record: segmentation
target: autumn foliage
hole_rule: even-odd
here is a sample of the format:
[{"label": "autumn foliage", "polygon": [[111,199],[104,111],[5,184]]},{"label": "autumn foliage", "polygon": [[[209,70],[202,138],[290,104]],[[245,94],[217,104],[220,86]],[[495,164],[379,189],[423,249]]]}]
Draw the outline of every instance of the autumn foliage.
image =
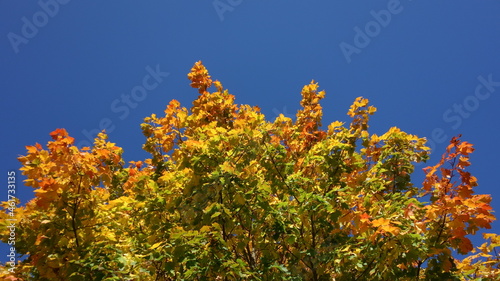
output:
[{"label": "autumn foliage", "polygon": [[[500,245],[500,235],[484,234],[485,243],[475,250],[469,238],[481,229],[488,229],[495,218],[490,207],[491,196],[474,194],[478,181],[467,170],[473,145],[454,137],[439,163],[426,169],[424,184],[415,184],[410,180],[416,164],[428,159],[429,151],[425,140],[394,127],[380,136],[368,132],[369,117],[377,111],[365,98],[357,98],[347,113],[352,119],[349,125],[337,121],[323,128],[320,101],[325,95],[314,81],[303,88],[301,106],[294,120],[281,115],[270,123],[257,107],[234,104],[234,97],[217,81],[213,81],[204,66],[198,61],[187,76],[200,94],[189,110],[174,99],[167,105],[164,116],[150,115],[141,126],[145,139],[143,149],[152,155],[144,161],[124,162],[121,148],[108,141],[105,133],[99,134],[92,147],[77,148],[65,129],[55,129],[45,149],[42,145],[27,146],[27,155],[19,157],[27,186],[34,188],[36,197],[15,212],[18,222],[16,250],[28,258],[16,266],[15,274],[11,274],[3,267],[0,274],[4,280],[496,280],[500,275],[500,260],[495,248]],[[2,226],[2,240],[7,242],[8,234]]]}]

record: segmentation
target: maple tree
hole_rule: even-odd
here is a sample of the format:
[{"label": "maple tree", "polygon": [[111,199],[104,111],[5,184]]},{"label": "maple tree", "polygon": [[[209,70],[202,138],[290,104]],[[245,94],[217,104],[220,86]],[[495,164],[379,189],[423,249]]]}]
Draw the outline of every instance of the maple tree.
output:
[{"label": "maple tree", "polygon": [[[453,138],[439,163],[425,169],[426,175],[422,186],[415,186],[410,179],[416,164],[429,159],[429,148],[425,146],[426,140],[392,127],[381,136],[367,132],[369,118],[377,110],[364,98],[358,97],[348,111],[352,123],[334,122],[323,129],[321,100],[325,95],[314,81],[302,89],[301,107],[295,121],[280,114],[272,123],[255,107],[234,104],[234,97],[217,81],[213,81],[204,66],[198,61],[187,76],[200,94],[189,110],[173,99],[168,105],[163,116],[152,115],[140,126],[146,139],[143,149],[151,154],[151,158],[126,164],[122,157],[122,149],[108,141],[105,132],[98,134],[92,147],[77,148],[65,129],[55,129],[45,149],[39,144],[27,147],[27,155],[19,157],[27,185],[35,189],[36,198],[16,210],[17,219],[16,250],[27,257],[10,273],[5,265],[0,271],[3,280],[417,280],[492,280],[500,276],[500,258],[494,247],[500,246],[500,236],[490,233],[484,235],[485,243],[474,250],[469,237],[482,228],[488,229],[495,218],[490,207],[491,196],[474,194],[477,179],[466,171],[473,148],[468,142]],[[9,235],[2,225],[2,241],[7,241]],[[6,224],[7,213],[2,212],[2,224]],[[466,255],[461,260],[456,253]]]}]

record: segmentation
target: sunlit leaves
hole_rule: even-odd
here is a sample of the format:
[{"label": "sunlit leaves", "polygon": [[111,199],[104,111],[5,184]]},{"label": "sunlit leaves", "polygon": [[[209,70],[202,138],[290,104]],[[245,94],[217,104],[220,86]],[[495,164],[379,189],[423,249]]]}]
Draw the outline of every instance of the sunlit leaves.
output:
[{"label": "sunlit leaves", "polygon": [[481,228],[490,228],[490,224],[495,218],[491,211],[490,203],[491,199],[489,195],[473,195],[473,189],[477,184],[476,178],[472,176],[465,169],[470,165],[469,160],[469,155],[473,150],[472,145],[467,142],[462,142],[458,138],[454,138],[451,142],[441,160],[436,166],[426,168],[427,175],[424,184],[424,189],[431,194],[431,204],[425,206],[427,219],[425,219],[425,223],[429,225],[430,233],[437,233],[437,235],[431,236],[435,239],[434,243],[446,244],[454,248],[463,254],[469,253],[473,248],[472,244],[466,235],[470,234],[474,234]]},{"label": "sunlit leaves", "polygon": [[[201,62],[197,62],[187,76],[199,94],[190,108],[183,107],[178,100],[172,100],[161,115],[154,114],[145,118],[141,128],[146,139],[143,148],[152,157],[124,164],[121,148],[108,141],[104,133],[99,134],[92,147],[79,149],[73,145],[74,141],[63,128],[50,133],[52,139],[45,148],[41,145],[27,146],[27,155],[19,157],[27,185],[34,188],[36,197],[16,212],[20,225],[15,249],[29,257],[19,267],[18,273],[7,278],[23,280],[134,280],[418,280],[447,280],[454,277],[469,280],[498,277],[498,256],[494,250],[500,243],[497,234],[488,234],[483,237],[489,241],[474,250],[469,238],[483,228],[489,228],[493,219],[490,196],[474,194],[478,180],[466,170],[470,165],[471,144],[454,137],[439,163],[427,168],[423,187],[410,181],[416,163],[429,159],[429,148],[425,146],[425,139],[406,133],[395,127],[380,135],[369,132],[369,117],[377,111],[366,98],[356,98],[347,113],[352,119],[349,125],[338,120],[323,128],[321,100],[326,96],[315,81],[303,87],[296,120],[280,115],[274,120],[267,121],[257,106],[235,104],[235,97],[218,81],[213,80]],[[468,256],[461,260],[455,259],[451,253],[455,250]],[[9,233],[1,233],[5,242]]]}]

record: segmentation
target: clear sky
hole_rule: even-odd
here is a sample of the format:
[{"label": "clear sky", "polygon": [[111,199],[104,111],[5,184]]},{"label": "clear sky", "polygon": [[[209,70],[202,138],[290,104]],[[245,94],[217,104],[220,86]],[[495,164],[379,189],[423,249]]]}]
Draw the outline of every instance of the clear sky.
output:
[{"label": "clear sky", "polygon": [[[2,136],[0,172],[3,176],[0,201],[7,200],[7,171],[18,171],[17,193],[24,203],[33,196],[30,188],[22,185],[17,157],[26,152],[24,146],[36,143],[47,144],[50,132],[57,128],[66,128],[81,146],[101,128],[108,128],[109,139],[125,149],[125,161],[140,160],[148,156],[141,148],[144,139],[139,126],[143,118],[153,113],[161,114],[170,99],[178,99],[183,106],[190,107],[198,92],[190,87],[186,76],[195,61],[202,60],[214,79],[220,80],[236,97],[237,103],[256,105],[272,120],[281,112],[291,117],[299,107],[301,87],[315,79],[328,95],[323,101],[325,125],[337,120],[348,121],[347,110],[356,97],[363,96],[379,109],[371,121],[371,131],[380,134],[393,126],[429,139],[434,150],[429,164],[435,164],[452,136],[460,134],[476,147],[470,171],[479,179],[478,193],[493,194],[493,208],[500,211],[500,195],[497,165],[500,153],[496,147],[500,138],[498,110],[500,103],[500,1],[430,1],[418,0],[344,1],[334,0],[312,1],[287,0],[267,1],[245,0],[163,1],[91,1],[61,0],[15,1],[0,0],[0,89],[2,94],[1,127]],[[0,248],[0,261],[5,259],[6,247]],[[494,222],[493,231],[500,233],[500,222]],[[421,183],[421,172],[417,172],[414,180]]]}]

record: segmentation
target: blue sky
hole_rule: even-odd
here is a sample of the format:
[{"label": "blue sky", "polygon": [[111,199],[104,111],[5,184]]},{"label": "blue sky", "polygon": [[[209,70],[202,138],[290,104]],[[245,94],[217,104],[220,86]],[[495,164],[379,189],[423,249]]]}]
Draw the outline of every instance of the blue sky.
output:
[{"label": "blue sky", "polygon": [[[451,136],[460,134],[476,147],[470,171],[479,179],[478,193],[493,194],[493,208],[500,210],[500,196],[497,164],[500,154],[496,146],[500,136],[498,110],[500,103],[500,1],[425,1],[421,0],[347,1],[261,1],[239,0],[171,1],[80,1],[72,0],[10,1],[2,0],[0,4],[0,87],[2,94],[1,126],[2,136],[0,171],[7,182],[7,171],[20,169],[17,157],[25,152],[24,146],[49,141],[49,133],[57,128],[66,128],[79,144],[83,144],[101,127],[109,128],[109,139],[125,149],[125,160],[140,160],[149,156],[140,149],[144,140],[139,126],[143,118],[153,113],[161,114],[170,99],[176,99],[189,108],[198,92],[190,87],[186,76],[195,61],[202,60],[212,75],[235,95],[237,103],[256,105],[273,121],[280,111],[291,117],[298,110],[302,86],[315,79],[327,94],[323,101],[325,125],[337,120],[348,121],[347,110],[356,97],[363,96],[379,109],[371,121],[371,131],[380,134],[393,126],[429,139],[434,150],[429,165],[437,162]],[[17,192],[24,203],[32,197],[32,191],[21,184],[22,177],[18,174]],[[500,222],[494,222],[492,231],[500,233]],[[0,261],[7,253],[6,247],[0,247]],[[0,198],[6,201],[7,193],[5,183]],[[415,177],[417,183],[422,180],[420,171]]]}]

